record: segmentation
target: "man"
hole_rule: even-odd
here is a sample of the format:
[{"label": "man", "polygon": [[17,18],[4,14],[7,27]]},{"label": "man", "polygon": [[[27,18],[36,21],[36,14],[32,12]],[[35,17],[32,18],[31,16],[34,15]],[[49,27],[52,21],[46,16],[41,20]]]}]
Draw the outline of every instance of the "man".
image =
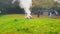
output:
[{"label": "man", "polygon": [[41,8],[37,10],[37,17],[39,18],[41,13]]},{"label": "man", "polygon": [[56,11],[53,9],[52,8],[49,12],[49,17],[54,17],[56,13],[57,14],[58,14],[57,11]]}]

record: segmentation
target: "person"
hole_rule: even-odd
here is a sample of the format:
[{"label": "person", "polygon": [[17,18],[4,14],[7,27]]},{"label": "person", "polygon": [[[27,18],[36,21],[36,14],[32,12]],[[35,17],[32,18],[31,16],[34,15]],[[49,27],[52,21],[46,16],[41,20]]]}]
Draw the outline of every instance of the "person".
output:
[{"label": "person", "polygon": [[52,8],[49,12],[49,17],[53,17],[57,14],[59,13],[53,9]]},{"label": "person", "polygon": [[41,13],[41,9],[38,9],[37,14],[38,19],[39,18]]},{"label": "person", "polygon": [[40,15],[40,11],[38,10],[37,16],[39,19]]},{"label": "person", "polygon": [[[26,13],[25,18],[29,18],[28,19],[32,18],[31,12],[30,8],[32,7],[32,0],[19,0],[19,7],[23,9],[24,9],[25,13]],[[14,2],[18,0],[13,0],[12,3],[12,4],[16,3]]]}]

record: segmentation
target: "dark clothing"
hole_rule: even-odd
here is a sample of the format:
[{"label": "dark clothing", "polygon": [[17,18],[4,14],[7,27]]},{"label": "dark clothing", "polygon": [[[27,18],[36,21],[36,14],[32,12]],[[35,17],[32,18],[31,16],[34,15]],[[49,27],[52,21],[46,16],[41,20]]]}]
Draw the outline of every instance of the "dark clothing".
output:
[{"label": "dark clothing", "polygon": [[48,13],[55,14],[55,10],[50,10],[50,12]]},{"label": "dark clothing", "polygon": [[50,10],[49,15],[50,17],[54,17],[55,15],[55,10],[51,9],[53,10]]},{"label": "dark clothing", "polygon": [[41,12],[41,10],[38,10],[37,12],[37,16],[39,19]]}]

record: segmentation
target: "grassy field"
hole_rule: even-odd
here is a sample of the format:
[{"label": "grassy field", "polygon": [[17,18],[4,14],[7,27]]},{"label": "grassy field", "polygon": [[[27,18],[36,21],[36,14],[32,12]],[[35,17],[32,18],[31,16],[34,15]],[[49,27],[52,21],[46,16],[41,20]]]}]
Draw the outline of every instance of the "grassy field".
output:
[{"label": "grassy field", "polygon": [[10,14],[8,15],[4,15],[0,16],[0,34],[60,34],[60,18],[59,20],[60,17],[55,18],[51,18],[44,16],[39,17],[41,18],[37,18],[34,14],[32,19],[24,19],[24,15],[22,14]]}]

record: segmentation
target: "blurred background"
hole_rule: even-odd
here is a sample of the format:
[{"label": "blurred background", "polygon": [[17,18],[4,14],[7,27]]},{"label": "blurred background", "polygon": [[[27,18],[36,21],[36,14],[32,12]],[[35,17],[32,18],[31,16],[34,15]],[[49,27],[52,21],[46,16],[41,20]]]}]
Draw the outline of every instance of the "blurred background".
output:
[{"label": "blurred background", "polygon": [[[33,4],[31,8],[32,13],[36,13],[38,10],[41,10],[41,13],[44,13],[42,12],[47,13],[50,9],[54,9],[59,12],[60,15],[60,3],[56,2],[58,1],[50,0],[33,0]],[[17,0],[14,4],[10,3],[13,1],[11,0],[0,0],[0,14],[15,14],[13,13],[18,14],[23,14],[24,12],[24,10],[19,7],[19,4]]]}]

